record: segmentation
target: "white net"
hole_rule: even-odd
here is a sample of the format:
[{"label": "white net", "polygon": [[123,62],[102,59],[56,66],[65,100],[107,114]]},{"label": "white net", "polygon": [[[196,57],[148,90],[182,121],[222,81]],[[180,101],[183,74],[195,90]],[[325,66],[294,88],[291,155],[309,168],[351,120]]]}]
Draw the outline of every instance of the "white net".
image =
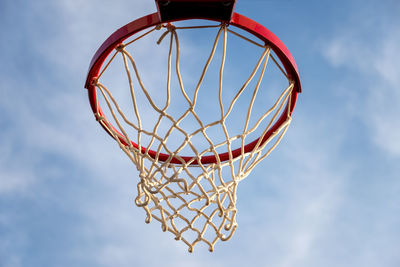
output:
[{"label": "white net", "polygon": [[[228,25],[179,27],[170,24],[159,26],[117,47],[95,82],[98,96],[108,109],[109,119],[105,119],[105,111],[98,110],[96,117],[114,138],[139,171],[139,179],[135,203],[146,211],[146,223],[154,219],[160,222],[162,230],[171,232],[177,240],[183,241],[192,253],[195,245],[199,243],[206,244],[211,252],[218,240],[226,241],[231,238],[237,227],[236,191],[239,182],[247,176],[257,164],[270,154],[280,141],[289,126],[291,118],[289,109],[294,82],[287,79],[286,73],[272,54],[269,46],[260,44],[230,29]],[[166,96],[162,105],[156,103],[141,78],[140,72],[132,52],[128,52],[128,47],[156,30],[163,30],[158,40],[159,44],[169,36],[167,70]],[[178,30],[215,28],[217,33],[210,52],[193,91],[191,98],[185,87],[180,68],[181,53]],[[222,96],[228,36],[231,34],[260,49],[261,53],[247,80],[239,86],[229,102]],[[222,48],[219,54],[218,93],[216,101],[219,111],[210,122],[204,122],[197,111],[197,102],[200,89],[220,44]],[[252,110],[270,58],[288,85],[282,89],[270,108],[252,120]],[[131,108],[128,112],[123,111],[108,86],[101,82],[102,77],[111,64],[119,56],[128,79]],[[226,121],[232,116],[234,107],[250,84],[252,85],[245,110],[240,133],[230,134]],[[174,104],[171,98],[178,90],[186,103],[179,105],[179,116],[169,111]],[[146,102],[154,112],[152,125],[148,128],[148,121],[144,120],[140,105]],[[245,147],[250,135],[256,133],[261,137],[254,144],[250,151],[246,151]],[[271,133],[271,128],[281,115],[285,113],[285,119],[281,125]],[[193,122],[190,130],[184,127],[184,121],[190,118]],[[191,156],[182,157],[183,151],[191,151]],[[220,151],[227,151],[225,158],[219,156]],[[211,156],[215,162],[203,160]],[[174,137],[174,133],[179,133],[181,139]],[[201,140],[202,147],[193,140]],[[138,94],[143,95],[143,100],[138,100]],[[161,126],[166,124],[167,128],[161,131]],[[171,93],[172,87],[179,89]],[[217,131],[216,135],[209,134],[213,131]],[[177,82],[173,83],[173,75]]]}]

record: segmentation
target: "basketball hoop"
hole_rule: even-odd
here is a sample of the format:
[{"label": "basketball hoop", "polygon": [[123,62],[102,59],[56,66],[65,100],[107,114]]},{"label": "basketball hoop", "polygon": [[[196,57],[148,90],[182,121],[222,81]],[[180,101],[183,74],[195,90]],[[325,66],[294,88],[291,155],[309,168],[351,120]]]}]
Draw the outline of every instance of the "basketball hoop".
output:
[{"label": "basketball hoop", "polygon": [[[153,218],[160,222],[163,231],[168,231],[188,245],[190,253],[196,244],[205,242],[211,252],[218,240],[226,241],[231,238],[237,227],[236,191],[238,183],[246,177],[279,143],[289,126],[298,94],[301,90],[300,81],[295,61],[286,47],[272,32],[256,22],[233,11],[236,0],[214,0],[156,0],[158,12],[133,21],[113,33],[100,47],[91,61],[85,86],[88,90],[91,107],[98,122],[115,140],[139,171],[138,194],[134,203],[146,211],[148,224]],[[168,52],[167,69],[166,96],[162,105],[158,104],[143,80],[134,53],[128,49],[152,35],[157,35],[157,44],[165,44]],[[195,84],[192,98],[188,93],[180,67],[182,58],[180,35],[182,31],[201,31],[215,30],[211,50]],[[228,36],[232,36],[260,50],[260,54],[247,79],[239,85],[228,104],[223,96],[224,73],[227,56]],[[260,92],[269,60],[286,84],[270,107],[252,122],[253,110],[257,96]],[[213,62],[217,56],[220,61],[218,68],[215,105],[219,107],[220,113],[208,123],[199,115],[198,95],[201,90]],[[128,79],[128,97],[131,101],[131,110],[124,112],[111,89],[102,80],[115,62],[120,59],[124,74]],[[242,113],[246,115],[239,134],[230,135],[227,121],[233,117],[233,109],[251,86],[247,107]],[[171,100],[173,88],[180,93],[184,103],[179,106],[180,114],[176,116],[170,112],[174,104]],[[148,105],[155,114],[153,125],[146,129],[142,105]],[[181,125],[190,118],[196,127],[188,129]],[[218,136],[224,140],[214,139],[209,132],[219,128]],[[164,122],[168,122],[169,126],[162,135],[159,130]],[[201,147],[194,140],[200,137],[204,140]],[[171,137],[176,132],[180,134],[182,141]],[[256,139],[246,142],[255,134],[260,134]],[[192,155],[182,155],[184,150],[191,151]],[[179,25],[196,21],[193,25]],[[198,25],[199,20],[204,21],[204,25]],[[173,141],[178,144],[171,149]],[[139,93],[144,97],[139,100]]]}]

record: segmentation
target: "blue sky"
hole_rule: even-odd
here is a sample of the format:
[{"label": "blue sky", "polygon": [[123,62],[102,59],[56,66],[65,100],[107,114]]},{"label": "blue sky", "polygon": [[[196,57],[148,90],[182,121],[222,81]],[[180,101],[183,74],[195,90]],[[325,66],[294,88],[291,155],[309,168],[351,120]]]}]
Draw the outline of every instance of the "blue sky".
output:
[{"label": "blue sky", "polygon": [[214,254],[200,248],[192,254],[169,234],[161,233],[158,223],[144,224],[144,211],[133,204],[138,171],[94,120],[83,85],[90,59],[103,40],[116,29],[134,19],[155,11],[154,1],[144,0],[98,1],[90,0],[27,1],[17,0],[1,0],[0,5],[0,27],[2,35],[0,46],[0,205],[0,266],[133,266],[145,264],[149,266],[239,266],[245,265],[284,267],[357,266],[373,267],[377,266],[396,267],[400,265],[400,166],[400,104],[400,57],[398,51],[400,40],[400,3],[394,0],[378,1],[263,1],[239,0],[235,11],[250,17],[266,26],[284,41],[296,59],[302,81],[303,92],[299,97],[291,127],[278,148],[238,186],[238,229],[231,241],[218,243]]}]

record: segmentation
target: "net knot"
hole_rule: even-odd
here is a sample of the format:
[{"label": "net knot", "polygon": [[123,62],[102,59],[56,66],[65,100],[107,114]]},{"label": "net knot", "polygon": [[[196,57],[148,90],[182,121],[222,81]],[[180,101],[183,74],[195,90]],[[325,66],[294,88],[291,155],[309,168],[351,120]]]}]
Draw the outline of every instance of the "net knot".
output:
[{"label": "net knot", "polygon": [[102,121],[106,118],[103,116],[102,116],[98,113],[95,114],[96,121]]},{"label": "net knot", "polygon": [[168,33],[172,33],[173,35],[176,31],[176,26],[172,25],[174,24],[169,23],[165,25],[163,25],[161,26],[167,29],[167,31],[163,33],[157,42],[158,46],[162,41],[168,34]]},{"label": "net knot", "polygon": [[92,80],[91,84],[93,85],[91,86],[97,86],[98,84],[99,78],[98,77],[94,77]]},{"label": "net knot", "polygon": [[162,26],[168,30],[168,31],[172,31],[176,29],[176,26],[171,23],[168,23],[165,25]]},{"label": "net knot", "polygon": [[114,49],[117,50],[118,52],[122,52],[125,48],[125,45],[121,43],[122,44],[120,44]]}]

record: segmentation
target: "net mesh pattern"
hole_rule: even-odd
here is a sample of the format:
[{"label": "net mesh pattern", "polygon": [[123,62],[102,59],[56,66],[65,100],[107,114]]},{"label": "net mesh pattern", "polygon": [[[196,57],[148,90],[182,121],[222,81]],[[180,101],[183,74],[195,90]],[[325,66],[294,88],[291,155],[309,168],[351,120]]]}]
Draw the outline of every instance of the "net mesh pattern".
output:
[{"label": "net mesh pattern", "polygon": [[[258,163],[268,156],[280,141],[291,121],[289,109],[294,82],[288,79],[288,84],[274,104],[257,121],[251,128],[249,122],[254,102],[270,57],[287,79],[287,75],[272,54],[268,45],[261,45],[230,29],[228,25],[223,24],[214,26],[218,31],[212,48],[196,88],[193,99],[189,97],[184,87],[179,67],[180,49],[178,31],[189,27],[177,27],[171,24],[158,26],[129,42],[119,45],[94,83],[97,96],[103,98],[112,116],[107,120],[99,107],[96,117],[114,138],[139,171],[139,179],[135,204],[146,211],[146,223],[155,220],[160,222],[162,230],[170,232],[179,240],[184,241],[191,253],[196,244],[203,242],[211,252],[218,240],[226,241],[231,238],[237,227],[236,191],[239,182],[246,177]],[[170,36],[168,61],[167,98],[165,105],[161,107],[156,105],[142,81],[135,60],[125,47],[156,30],[163,30],[158,43],[166,37]],[[248,79],[235,95],[229,106],[224,105],[222,100],[223,76],[226,55],[227,37],[230,32],[263,49],[262,54]],[[221,113],[215,121],[204,125],[196,112],[196,96],[216,51],[218,42],[222,43],[222,56],[219,77],[219,106]],[[136,118],[135,123],[124,114],[110,90],[99,80],[116,56],[121,56],[128,79],[133,108],[132,112]],[[230,114],[235,103],[248,85],[253,79],[257,79],[254,87],[241,134],[230,136],[225,122]],[[167,112],[171,104],[170,97],[173,53],[175,53],[175,74],[179,82],[180,90],[188,105],[180,117],[175,117]],[[139,104],[136,98],[137,90],[141,90],[150,105],[159,115],[153,129],[143,129]],[[249,152],[245,152],[246,137],[263,124],[262,134],[254,148]],[[207,133],[207,129],[216,125],[221,128],[225,141],[216,144]],[[263,143],[262,141],[265,135],[282,112],[287,114],[285,122]],[[172,131],[179,131],[185,138],[177,148],[171,149],[167,143]],[[189,115],[193,116],[198,126],[196,131],[189,133],[179,124]],[[199,151],[191,140],[195,135],[201,135],[207,142],[207,148]],[[157,130],[162,120],[168,120],[172,125],[165,135],[158,135]],[[235,158],[232,153],[232,144],[235,140],[241,142],[241,154]],[[221,161],[218,155],[217,149],[225,146],[229,155],[228,160]],[[217,162],[206,164],[201,162],[202,157],[209,154],[214,155]],[[194,153],[189,159],[181,157],[179,152],[188,147]],[[163,162],[158,158],[163,150],[170,156]],[[136,137],[129,136],[129,128],[137,133]],[[133,79],[137,80],[138,88],[134,87]],[[149,155],[150,148],[155,151],[155,155]],[[150,140],[144,143],[144,135]],[[203,28],[198,26],[190,28]]]}]

